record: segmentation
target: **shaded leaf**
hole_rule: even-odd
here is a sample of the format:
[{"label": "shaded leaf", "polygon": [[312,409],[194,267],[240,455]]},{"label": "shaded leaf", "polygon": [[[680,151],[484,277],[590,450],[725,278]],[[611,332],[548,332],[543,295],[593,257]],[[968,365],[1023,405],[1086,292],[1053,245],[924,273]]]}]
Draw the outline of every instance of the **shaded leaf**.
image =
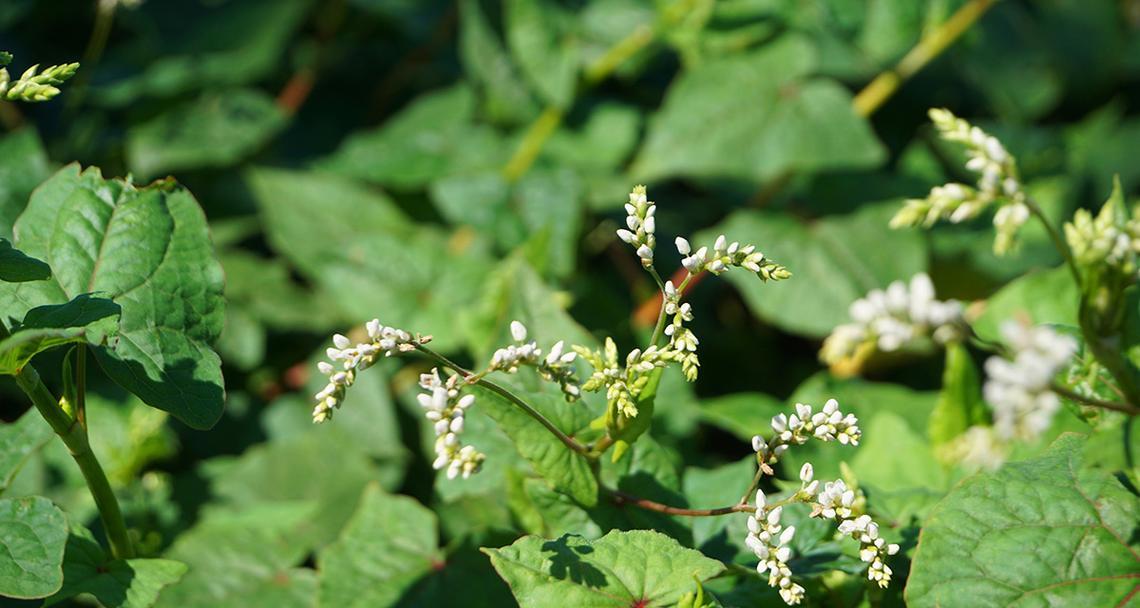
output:
[{"label": "shaded leaf", "polygon": [[81,594],[90,594],[99,600],[100,604],[109,608],[147,608],[154,605],[162,589],[180,580],[187,570],[187,566],[177,561],[165,559],[141,559],[115,560],[106,555],[88,530],[81,528],[72,532],[67,541],[63,565],[64,584],[60,591],[46,600],[44,606],[51,606]]},{"label": "shaded leaf", "polygon": [[47,263],[31,257],[12,247],[11,243],[6,239],[0,238],[0,281],[13,282],[20,282],[42,280],[48,280],[51,276],[51,270]]}]

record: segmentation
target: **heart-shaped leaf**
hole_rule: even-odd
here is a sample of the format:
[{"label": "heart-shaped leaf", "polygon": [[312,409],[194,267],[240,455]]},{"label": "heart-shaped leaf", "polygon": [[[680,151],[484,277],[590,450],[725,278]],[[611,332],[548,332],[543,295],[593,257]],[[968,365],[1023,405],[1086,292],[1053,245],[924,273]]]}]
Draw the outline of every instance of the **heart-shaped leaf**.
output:
[{"label": "heart-shaped leaf", "polygon": [[67,535],[67,520],[63,512],[46,498],[37,496],[0,500],[0,548],[5,558],[0,560],[0,595],[16,598],[37,598],[49,596],[59,590],[63,582],[63,572],[61,567]]},{"label": "heart-shaped leaf", "polygon": [[109,376],[152,406],[169,412],[194,428],[210,428],[221,415],[224,397],[220,360],[210,345],[221,331],[224,318],[221,268],[214,257],[203,213],[191,193],[169,181],[141,188],[124,181],[104,179],[97,168],[81,171],[75,164],[65,167],[37,189],[15,227],[16,246],[58,268],[51,280],[17,284],[0,284],[0,294],[6,303],[0,313],[18,317],[34,306],[64,303],[82,294],[97,292],[121,306],[122,314],[116,341],[94,351]]}]

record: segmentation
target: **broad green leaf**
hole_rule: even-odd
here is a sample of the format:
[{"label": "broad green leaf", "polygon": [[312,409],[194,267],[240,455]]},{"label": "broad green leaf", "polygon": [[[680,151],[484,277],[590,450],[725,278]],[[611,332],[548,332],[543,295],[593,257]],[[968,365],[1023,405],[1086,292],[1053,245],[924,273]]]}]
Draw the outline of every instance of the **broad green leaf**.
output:
[{"label": "broad green leaf", "polygon": [[[514,443],[517,450],[553,488],[568,495],[583,506],[592,506],[597,502],[598,486],[585,456],[572,450],[547,430],[543,425],[502,396],[477,386],[472,392],[477,396],[476,406],[496,421]],[[530,405],[542,413],[565,433],[571,435],[588,424],[579,413],[583,413],[588,417],[589,413],[583,409],[583,404],[567,404],[558,395],[527,393],[522,396]]]},{"label": "broad green leaf", "polygon": [[1008,284],[987,300],[985,310],[972,324],[977,334],[986,340],[1001,341],[1000,326],[1004,321],[1024,318],[1034,324],[1052,324],[1072,326],[1078,326],[1077,314],[1080,295],[1068,268],[1060,267],[1055,269],[1031,273]]},{"label": "broad green leaf", "polygon": [[483,111],[493,122],[511,125],[522,124],[531,119],[538,111],[537,104],[518,74],[517,69],[498,38],[489,20],[476,0],[462,0],[459,4],[459,55],[468,76],[478,83],[483,99]]},{"label": "broad green leaf", "polygon": [[393,605],[418,580],[442,565],[444,557],[438,546],[437,520],[434,514],[410,497],[387,494],[374,484],[365,491],[353,516],[339,538],[319,553],[318,559],[320,604],[324,606],[365,607]]},{"label": "broad green leaf", "polygon": [[[735,504],[741,497],[757,469],[755,456],[750,455],[741,460],[710,469],[691,467],[685,469],[683,488],[685,496],[692,508],[714,508]],[[732,515],[721,517],[695,517],[692,522],[693,546],[706,555],[730,563],[736,561],[740,555],[754,560],[754,554],[744,546],[744,540],[747,535],[747,515]]]},{"label": "broad green leaf", "polygon": [[54,605],[81,594],[90,594],[99,600],[100,604],[109,608],[147,608],[154,605],[162,589],[179,581],[187,570],[187,565],[176,561],[165,559],[139,559],[117,560],[107,556],[88,530],[80,528],[72,531],[67,541],[63,564],[64,584],[60,591],[46,600],[44,606]]},{"label": "broad green leaf", "polygon": [[578,61],[576,44],[574,38],[564,38],[562,32],[567,16],[562,13],[559,6],[544,0],[512,0],[505,5],[506,35],[511,52],[529,83],[544,99],[545,103],[564,108],[568,107],[574,98]]},{"label": "broad green leaf", "polygon": [[942,491],[947,490],[948,480],[946,472],[934,456],[934,452],[924,436],[911,428],[907,421],[895,413],[884,411],[860,420],[860,426],[863,431],[863,440],[851,456],[851,467],[860,482],[892,491],[920,488]]},{"label": "broad green leaf", "polygon": [[123,308],[116,341],[94,349],[101,365],[112,379],[141,398],[149,405],[169,412],[193,428],[210,428],[222,414],[224,393],[219,358],[209,346],[221,332],[224,315],[221,268],[214,258],[203,213],[190,192],[168,181],[140,189],[124,181],[104,179],[97,168],[82,171],[74,164],[64,168],[37,190],[16,225],[16,246],[57,266],[52,280],[0,286],[0,294],[11,299],[17,312],[41,305],[64,303],[81,294],[97,292]]},{"label": "broad green leaf", "polygon": [[220,606],[239,606],[255,608],[312,608],[316,599],[316,576],[312,570],[294,567],[303,560],[309,548],[295,541],[296,529],[305,521],[322,515],[309,503],[266,503],[247,507],[238,512],[212,513],[193,528],[179,536],[165,557],[185,563],[190,569],[180,582],[162,590],[156,605],[161,608],[212,608]]},{"label": "broad green leaf", "polygon": [[646,140],[630,173],[641,180],[653,180],[668,176],[764,180],[787,170],[814,171],[823,169],[876,167],[886,155],[866,120],[855,114],[848,92],[836,82],[824,79],[808,79],[816,64],[816,52],[805,39],[790,34],[752,51],[711,60],[685,71],[673,82],[662,106],[650,122]]},{"label": "broad green leaf", "polygon": [[593,542],[574,535],[566,535],[552,541],[529,535],[507,547],[484,550],[501,576],[507,581],[522,608],[538,608],[568,606],[587,608],[640,606],[645,608],[674,605],[684,593],[691,590],[694,580],[703,581],[721,572],[724,564],[681,546],[673,539],[654,531],[636,530],[626,532],[614,531]]},{"label": "broad green leaf", "polygon": [[0,425],[0,495],[6,490],[30,456],[44,446],[54,436],[51,429],[34,408],[25,412],[17,421]]},{"label": "broad green leaf", "polygon": [[65,514],[48,499],[38,496],[14,499],[0,499],[0,545],[4,557],[0,561],[0,595],[16,598],[41,598],[55,593],[63,583],[63,571],[61,567],[67,535],[67,522]]},{"label": "broad green leaf", "polygon": [[100,103],[117,107],[129,104],[141,97],[169,97],[204,88],[245,84],[261,79],[280,66],[296,31],[302,24],[312,5],[311,0],[255,0],[246,2],[211,4],[190,9],[171,4],[145,8],[160,11],[149,23],[155,30],[149,35],[131,39],[126,45],[112,45],[108,58],[119,69],[106,82],[92,91],[92,97]]},{"label": "broad green leaf", "polygon": [[967,348],[958,342],[947,345],[945,363],[942,380],[942,387],[937,404],[930,414],[928,435],[933,446],[938,448],[962,434],[971,426],[984,423],[988,418],[988,411],[982,399],[980,379],[975,365]]},{"label": "broad green leaf", "polygon": [[0,281],[11,282],[21,282],[51,279],[51,269],[47,264],[37,259],[28,256],[22,252],[12,247],[11,242],[6,239],[0,238]]},{"label": "broad green leaf", "polygon": [[265,219],[268,238],[272,247],[296,266],[305,277],[322,287],[345,313],[359,322],[378,316],[383,324],[436,336],[435,348],[446,351],[461,343],[464,318],[484,288],[484,277],[489,269],[484,257],[461,240],[450,241],[433,227],[412,223],[388,197],[344,179],[328,175],[260,168],[249,173],[249,181]]},{"label": "broad green leaf", "polygon": [[[376,482],[387,488],[394,488],[402,476],[402,462],[392,459],[379,465],[368,457],[351,434],[341,429],[338,420],[305,433],[254,446],[237,459],[223,465],[216,462],[213,474],[207,469],[211,482],[211,490],[218,504],[240,509],[266,501],[288,502],[306,500],[316,501],[320,516],[300,524],[293,533],[293,540],[308,542],[313,546],[321,546],[332,541],[348,520],[359,497],[369,483]],[[329,473],[330,459],[335,453],[335,474]],[[307,414],[311,407],[298,410]],[[380,421],[370,421],[366,424],[376,424]]]},{"label": "broad green leaf", "polygon": [[787,331],[812,337],[825,336],[836,326],[849,321],[848,310],[850,304],[873,289],[883,288],[895,280],[909,280],[913,275],[926,270],[926,251],[921,236],[913,231],[889,231],[883,230],[896,208],[895,202],[863,206],[853,214],[827,217],[808,225],[786,214],[739,210],[715,228],[697,234],[694,246],[711,245],[717,235],[723,233],[728,239],[753,244],[768,257],[787,267],[793,276],[790,280],[764,283],[747,271],[729,271],[725,276],[738,287],[751,309],[761,317]]},{"label": "broad green leaf", "polygon": [[1020,605],[1125,606],[1134,598],[1140,585],[1137,533],[1140,520],[1140,501],[1107,472],[1081,469],[1082,438],[1071,434],[1059,438],[1048,452],[1033,460],[1011,463],[997,472],[975,475],[958,486],[930,515],[922,532],[906,589],[907,605],[919,607],[945,605]]},{"label": "broad green leaf", "polygon": [[[29,196],[35,188],[50,175],[50,167],[46,152],[35,130],[30,128],[23,128],[0,137],[0,237],[11,238],[13,225],[27,203]],[[1,280],[13,280],[0,275]]]},{"label": "broad green leaf", "polygon": [[208,93],[198,98],[175,106],[154,117],[131,128],[127,134],[127,155],[130,168],[141,177],[153,177],[167,172],[233,165],[257,150],[285,125],[286,117],[269,95],[253,89],[234,89]]},{"label": "broad green leaf", "polygon": [[0,374],[17,374],[38,353],[67,343],[86,342],[97,345],[104,343],[108,335],[114,334],[118,328],[120,306],[108,299],[91,297],[86,294],[81,294],[65,304],[39,306],[28,311],[23,321],[9,337],[0,341]]},{"label": "broad green leaf", "polygon": [[738,393],[702,400],[700,413],[703,420],[728,432],[747,443],[751,442],[752,437],[758,434],[766,434],[771,432],[770,424],[773,417],[781,413],[787,413],[791,411],[784,402],[766,394],[760,393]]},{"label": "broad green leaf", "polygon": [[318,164],[321,169],[402,190],[420,189],[437,180],[456,173],[466,174],[486,169],[497,169],[505,160],[506,151],[500,138],[491,128],[474,124],[475,98],[470,86],[458,85],[421,95],[375,130],[359,131],[348,137],[335,153]]}]

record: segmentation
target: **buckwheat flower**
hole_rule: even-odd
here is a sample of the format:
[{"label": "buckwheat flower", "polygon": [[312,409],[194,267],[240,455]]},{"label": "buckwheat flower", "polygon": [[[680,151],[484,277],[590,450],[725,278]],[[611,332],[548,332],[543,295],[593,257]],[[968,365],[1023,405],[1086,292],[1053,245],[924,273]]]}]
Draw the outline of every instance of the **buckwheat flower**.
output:
[{"label": "buckwheat flower", "polygon": [[1137,254],[1140,250],[1140,208],[1133,209],[1132,218],[1128,216],[1118,179],[1112,194],[1094,219],[1090,212],[1084,209],[1077,210],[1072,221],[1064,226],[1067,241],[1077,262],[1088,270],[1104,266],[1120,274],[1134,278],[1137,268]]},{"label": "buckwheat flower", "polygon": [[999,438],[992,427],[976,425],[970,427],[963,433],[941,448],[938,455],[943,462],[956,464],[967,470],[996,470],[1004,463],[1008,456],[1010,445],[1008,441],[1004,441]]},{"label": "buckwheat flower", "polygon": [[864,514],[852,519],[841,518],[837,526],[838,532],[852,538],[860,543],[860,559],[869,564],[868,571],[868,579],[876,583],[883,588],[888,587],[893,571],[884,563],[887,556],[896,554],[900,547],[896,544],[888,544],[879,534],[879,527],[869,515]]},{"label": "buckwheat flower", "polygon": [[743,268],[755,274],[764,281],[787,279],[792,275],[785,267],[767,258],[752,245],[742,245],[738,242],[729,243],[724,235],[719,235],[715,240],[712,250],[706,247],[702,247],[690,255],[688,242],[683,239],[678,239],[678,250],[683,254],[682,265],[691,275],[705,270],[717,276],[733,267]]},{"label": "buckwheat flower", "polygon": [[626,222],[626,228],[618,229],[617,234],[618,238],[634,247],[643,265],[648,268],[653,265],[654,251],[656,245],[655,234],[655,203],[648,201],[645,185],[637,185],[629,195],[629,202],[624,206],[627,213]]},{"label": "buckwheat flower", "polygon": [[929,115],[944,140],[964,144],[967,152],[966,168],[980,175],[975,187],[953,183],[935,187],[925,198],[908,200],[902,209],[891,219],[891,228],[907,226],[930,226],[939,219],[956,223],[971,219],[994,204],[1000,206],[993,220],[997,233],[994,245],[995,254],[1002,255],[1014,247],[1018,229],[1026,222],[1030,214],[1028,199],[1021,184],[1015,160],[997,139],[944,109],[931,109]]},{"label": "buckwheat flower", "polygon": [[769,577],[768,586],[778,589],[781,597],[788,605],[800,604],[804,595],[804,588],[791,580],[792,574],[786,562],[792,557],[789,545],[794,537],[795,529],[792,525],[784,529],[780,522],[782,507],[769,508],[766,503],[766,498],[762,490],[757,490],[755,501],[756,511],[750,515],[747,522],[748,532],[744,543],[758,557],[757,572],[761,574],[768,573]]},{"label": "buckwheat flower", "polygon": [[1061,403],[1058,396],[1050,390],[1054,376],[1062,369],[1076,351],[1076,342],[1072,338],[1059,334],[1047,326],[1030,327],[1014,321],[1008,321],[1000,327],[1003,338],[1013,356],[1009,359],[998,356],[991,357],[985,362],[986,379],[983,389],[983,395],[993,411],[994,429],[1000,439],[1034,440],[1048,428]]},{"label": "buckwheat flower", "polygon": [[544,380],[557,383],[568,401],[576,401],[581,396],[581,389],[574,364],[577,356],[575,352],[564,352],[564,341],[557,342],[545,357],[535,341],[526,341],[528,333],[526,326],[516,320],[510,323],[510,333],[516,343],[496,350],[493,354],[487,371],[502,371],[506,373],[516,373],[521,366],[533,367]]},{"label": "buckwheat flower", "polygon": [[[837,441],[845,445],[857,446],[862,434],[855,415],[841,413],[836,399],[829,399],[820,412],[813,412],[811,405],[800,403],[795,404],[795,413],[788,415],[782,413],[772,418],[771,425],[774,434],[769,441],[758,435],[753,437],[752,443],[760,465],[766,467],[776,463],[781,455],[792,445],[801,445],[813,438],[820,441]],[[812,470],[808,464],[801,471],[801,475],[807,474],[810,478]],[[805,487],[810,486],[814,492],[813,482],[809,478],[805,482]]]},{"label": "buckwheat flower", "polygon": [[624,366],[619,363],[617,347],[611,338],[607,338],[603,350],[599,352],[578,346],[572,348],[595,369],[580,390],[591,392],[605,389],[609,405],[625,417],[632,418],[638,415],[637,401],[649,382],[651,373],[656,368],[664,367],[676,358],[676,353],[666,348],[651,346],[644,350],[635,349],[627,354]]},{"label": "buckwheat flower", "polygon": [[820,352],[821,360],[832,366],[867,355],[877,350],[887,352],[895,351],[927,337],[940,344],[962,339],[964,330],[963,306],[955,300],[940,301],[936,299],[932,282],[925,273],[916,274],[908,283],[896,280],[884,290],[873,290],[850,305],[849,314],[854,322],[838,326],[825,340]]},{"label": "buckwheat flower", "polygon": [[436,435],[434,469],[443,470],[450,480],[458,476],[467,478],[479,470],[485,456],[472,447],[462,445],[458,437],[464,430],[465,412],[476,401],[473,394],[462,395],[460,391],[461,380],[458,375],[452,376],[446,381],[441,381],[437,368],[433,368],[431,372],[420,375],[420,385],[426,392],[417,396],[418,402],[424,410],[425,417],[432,422]]},{"label": "buckwheat flower", "polygon": [[664,313],[670,317],[671,321],[664,329],[664,333],[669,341],[667,349],[675,353],[675,359],[681,363],[683,373],[688,381],[694,382],[698,375],[700,363],[697,353],[698,339],[684,324],[693,320],[693,316],[690,304],[681,302],[679,292],[671,281],[666,281],[664,285]]},{"label": "buckwheat flower", "polygon": [[821,516],[827,519],[835,519],[842,520],[851,517],[855,495],[853,490],[848,489],[844,481],[840,479],[825,483],[823,488],[819,493],[813,506],[813,516]]},{"label": "buckwheat flower", "polygon": [[377,318],[366,323],[366,330],[370,341],[353,345],[349,338],[340,334],[333,335],[333,347],[327,348],[326,353],[331,362],[322,361],[317,364],[319,372],[328,378],[328,382],[324,388],[315,395],[316,405],[313,411],[314,422],[320,423],[331,419],[334,410],[340,407],[349,386],[354,383],[357,373],[373,365],[379,357],[414,350],[417,345],[425,344],[431,340],[430,336],[414,336],[403,330],[382,325]]}]

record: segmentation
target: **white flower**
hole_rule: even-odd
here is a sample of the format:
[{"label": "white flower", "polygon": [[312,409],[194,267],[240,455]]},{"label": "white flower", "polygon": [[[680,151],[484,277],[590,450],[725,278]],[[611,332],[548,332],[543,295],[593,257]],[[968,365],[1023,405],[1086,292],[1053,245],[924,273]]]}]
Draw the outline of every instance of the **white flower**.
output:
[{"label": "white flower", "polygon": [[851,508],[855,498],[854,492],[847,487],[843,480],[837,480],[825,483],[816,500],[819,514],[828,519],[844,519],[851,516]]},{"label": "white flower", "polygon": [[992,427],[982,426],[971,426],[961,435],[957,437],[940,450],[939,456],[943,461],[957,464],[968,470],[995,470],[1003,464],[1008,456],[1009,443],[998,438]]},{"label": "white flower", "polygon": [[629,202],[624,206],[627,213],[626,222],[626,228],[617,230],[618,238],[634,247],[638,256],[646,268],[652,266],[656,242],[655,237],[655,203],[648,201],[645,186],[641,185],[635,187],[629,196]]},{"label": "white flower", "polygon": [[768,585],[779,590],[782,599],[789,605],[798,604],[803,599],[804,589],[792,581],[792,574],[786,562],[791,558],[790,543],[794,537],[795,528],[791,526],[783,528],[780,522],[783,507],[767,508],[767,502],[764,493],[758,489],[755,500],[756,510],[747,520],[748,532],[744,543],[758,558],[757,570],[759,574],[769,573]]},{"label": "white flower", "polygon": [[964,325],[962,304],[954,300],[936,301],[932,282],[925,273],[913,276],[909,283],[895,281],[884,290],[873,290],[850,305],[849,314],[854,322],[838,326],[825,341],[819,356],[825,363],[834,364],[854,356],[864,344],[885,352],[898,350],[923,337],[930,337],[940,344],[961,338]]},{"label": "white flower", "polygon": [[526,340],[527,334],[527,329],[520,321],[515,320],[510,323],[510,331],[513,338],[516,342],[522,342]]},{"label": "white flower", "polygon": [[682,256],[688,256],[691,250],[689,242],[684,238],[679,236],[675,240],[675,244],[678,251]]},{"label": "white flower", "polygon": [[563,341],[557,342],[545,357],[535,341],[526,341],[528,333],[526,327],[520,322],[516,320],[510,323],[510,332],[516,343],[496,350],[492,356],[488,371],[502,371],[508,373],[516,373],[520,366],[533,366],[544,380],[558,383],[567,401],[575,401],[580,397],[581,389],[573,363],[578,355],[574,352],[563,352],[565,345]]},{"label": "white flower", "polygon": [[370,341],[353,345],[349,338],[341,334],[334,334],[333,339],[334,347],[328,348],[325,353],[332,362],[323,361],[318,363],[320,373],[328,377],[328,382],[324,388],[315,395],[316,404],[312,413],[314,422],[320,423],[331,419],[334,410],[339,408],[346,394],[347,388],[353,384],[357,373],[371,366],[381,354],[386,356],[415,349],[416,345],[425,344],[431,340],[430,336],[414,336],[400,329],[383,326],[377,318],[366,323],[366,330]]},{"label": "white flower", "polygon": [[679,237],[677,241],[678,250],[683,255],[682,264],[691,275],[705,270],[717,276],[733,267],[744,268],[754,273],[763,280],[782,280],[790,277],[791,273],[784,267],[768,259],[752,245],[742,245],[738,242],[729,243],[723,234],[716,237],[711,254],[707,247],[702,247],[690,255],[689,242]]},{"label": "white flower", "polygon": [[994,413],[994,430],[1000,439],[1032,440],[1040,436],[1049,426],[1060,405],[1060,400],[1050,389],[1053,378],[1076,351],[1076,342],[1072,338],[1059,334],[1047,326],[1030,327],[1013,321],[1008,321],[1001,326],[1002,335],[1011,352],[1012,359],[993,356],[984,363],[987,377],[982,393]]},{"label": "white flower", "polygon": [[432,467],[437,470],[446,469],[445,473],[450,480],[458,476],[466,478],[478,471],[485,457],[471,446],[465,446],[460,443],[459,436],[464,429],[465,412],[475,401],[474,394],[460,395],[460,376],[452,376],[445,382],[441,381],[438,370],[433,368],[431,372],[420,375],[420,385],[426,392],[419,394],[417,398],[427,419],[432,422],[437,437],[435,444],[436,457]]}]

